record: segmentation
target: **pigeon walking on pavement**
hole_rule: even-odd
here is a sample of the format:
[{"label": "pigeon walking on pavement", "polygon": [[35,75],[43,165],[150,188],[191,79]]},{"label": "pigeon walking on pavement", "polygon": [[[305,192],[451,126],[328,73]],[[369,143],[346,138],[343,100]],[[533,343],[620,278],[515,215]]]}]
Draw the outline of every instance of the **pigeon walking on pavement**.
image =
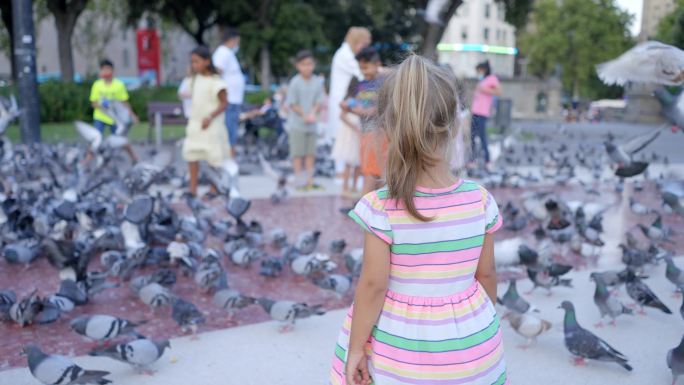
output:
[{"label": "pigeon walking on pavement", "polygon": [[101,314],[95,314],[93,315],[84,315],[73,319],[70,323],[70,328],[77,333],[99,343],[110,340],[122,335],[130,335],[138,337],[141,335],[135,331],[135,328],[147,322],[145,321],[133,322],[117,317]]},{"label": "pigeon walking on pavement", "polygon": [[564,326],[564,335],[565,345],[569,352],[575,356],[575,365],[584,365],[586,359],[591,359],[601,361],[614,362],[631,372],[632,368],[628,363],[628,358],[601,339],[589,331],[581,327],[577,321],[574,305],[569,301],[563,301],[559,308],[565,309]]},{"label": "pigeon walking on pavement", "polygon": [[611,319],[610,324],[614,326],[616,317],[617,317],[623,314],[633,314],[632,310],[621,303],[610,293],[601,275],[596,273],[590,274],[590,279],[594,281],[596,285],[596,287],[593,299],[600,312],[601,320],[594,326],[598,327],[602,327],[603,325],[602,321],[605,316],[609,316]]},{"label": "pigeon walking on pavement", "polygon": [[518,294],[515,278],[509,281],[509,286],[507,290],[502,297],[496,301],[501,304],[510,310],[523,314],[529,312],[538,310],[527,301]]},{"label": "pigeon walking on pavement", "polygon": [[156,341],[142,338],[119,344],[107,348],[95,349],[88,353],[92,356],[100,356],[107,357],[132,365],[138,371],[149,374],[154,373],[148,369],[149,366],[160,359],[166,349],[171,347],[168,340]]},{"label": "pigeon walking on pavement", "polygon": [[679,345],[674,348],[669,350],[667,354],[666,360],[668,368],[670,368],[673,378],[672,385],[675,385],[679,376],[684,375],[684,336],[682,339],[679,344]]},{"label": "pigeon walking on pavement", "polygon": [[181,298],[177,297],[173,299],[172,318],[179,326],[184,334],[189,330],[192,332],[193,338],[196,338],[197,330],[200,324],[205,323],[205,317],[194,304]]},{"label": "pigeon walking on pavement", "polygon": [[642,308],[646,306],[655,308],[660,310],[667,314],[672,314],[671,310],[667,307],[639,277],[631,271],[628,271],[626,283],[627,294],[635,301],[640,308],[639,314],[645,314]]},{"label": "pigeon walking on pavement", "polygon": [[105,385],[112,382],[104,377],[111,373],[104,371],[86,370],[74,363],[66,357],[59,355],[49,355],[44,353],[36,345],[28,345],[23,348],[23,352],[27,357],[28,365],[31,375],[45,385],[59,385],[92,384]]},{"label": "pigeon walking on pavement", "polygon": [[325,314],[325,310],[322,305],[317,305],[311,306],[305,303],[301,303],[285,300],[273,300],[266,298],[260,298],[256,300],[273,320],[282,321],[283,325],[279,328],[281,332],[287,332],[292,330],[297,319],[301,319],[310,317],[314,315],[321,315]]},{"label": "pigeon walking on pavement", "polygon": [[512,328],[513,328],[516,333],[526,338],[526,344],[518,346],[522,349],[527,349],[536,343],[536,337],[551,329],[551,323],[536,316],[529,313],[525,314],[521,314],[513,311],[509,311],[502,318],[508,319]]}]

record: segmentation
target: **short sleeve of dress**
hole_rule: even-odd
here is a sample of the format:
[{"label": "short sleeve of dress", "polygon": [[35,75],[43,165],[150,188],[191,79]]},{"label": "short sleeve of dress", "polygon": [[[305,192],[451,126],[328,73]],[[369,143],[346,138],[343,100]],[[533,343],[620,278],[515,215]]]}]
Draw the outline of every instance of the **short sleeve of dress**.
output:
[{"label": "short sleeve of dress", "polygon": [[363,228],[376,236],[388,244],[393,244],[391,225],[390,226],[387,214],[384,209],[383,205],[375,191],[364,196],[356,205],[354,209],[349,212],[349,216]]},{"label": "short sleeve of dress", "polygon": [[498,206],[493,195],[486,190],[487,189],[482,188],[483,196],[483,200],[485,203],[485,233],[491,234],[498,230],[503,224],[503,220],[500,214]]},{"label": "short sleeve of dress", "polygon": [[214,77],[214,93],[217,98],[221,90],[223,90],[227,91],[227,86],[225,82],[222,78],[217,75],[215,76]]}]

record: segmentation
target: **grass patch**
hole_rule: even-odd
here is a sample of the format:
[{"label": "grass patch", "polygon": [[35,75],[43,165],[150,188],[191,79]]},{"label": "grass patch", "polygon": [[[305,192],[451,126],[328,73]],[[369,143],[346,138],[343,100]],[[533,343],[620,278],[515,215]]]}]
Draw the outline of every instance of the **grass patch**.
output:
[{"label": "grass patch", "polygon": [[520,136],[521,140],[526,141],[530,141],[534,139],[535,138],[535,134],[531,132],[527,131],[522,131],[520,134]]},{"label": "grass patch", "polygon": [[[45,123],[41,124],[41,135],[42,141],[50,143],[65,142],[73,142],[82,140],[75,128],[74,124],[69,121],[64,123]],[[146,141],[148,138],[148,133],[149,127],[147,122],[141,122],[132,126],[127,138],[135,142]],[[164,140],[173,140],[181,138],[185,135],[185,125],[164,125],[162,129],[162,136]],[[18,125],[14,124],[8,128],[6,133],[12,142],[16,143],[20,142],[20,130]],[[152,130],[152,140],[154,140],[154,130]]]}]

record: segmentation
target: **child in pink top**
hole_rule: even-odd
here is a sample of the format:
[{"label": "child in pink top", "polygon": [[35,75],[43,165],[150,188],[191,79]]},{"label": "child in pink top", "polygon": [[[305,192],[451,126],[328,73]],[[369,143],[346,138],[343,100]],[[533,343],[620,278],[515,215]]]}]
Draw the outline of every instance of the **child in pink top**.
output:
[{"label": "child in pink top", "polygon": [[479,137],[486,163],[488,164],[490,160],[487,141],[486,124],[493,102],[495,96],[501,95],[500,83],[497,77],[491,73],[491,69],[488,60],[477,65],[476,70],[478,74],[479,81],[474,93],[471,111],[472,113],[471,132],[472,148],[475,149],[475,136]]}]

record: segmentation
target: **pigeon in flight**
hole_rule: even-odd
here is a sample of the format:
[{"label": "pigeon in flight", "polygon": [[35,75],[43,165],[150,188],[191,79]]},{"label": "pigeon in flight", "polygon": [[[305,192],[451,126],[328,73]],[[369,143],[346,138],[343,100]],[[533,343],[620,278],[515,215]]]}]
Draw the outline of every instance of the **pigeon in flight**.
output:
[{"label": "pigeon in flight", "polygon": [[608,85],[623,85],[629,82],[653,83],[672,86],[681,85],[684,81],[684,52],[678,48],[656,41],[648,41],[637,45],[615,59],[598,65],[597,72],[600,79]]}]

